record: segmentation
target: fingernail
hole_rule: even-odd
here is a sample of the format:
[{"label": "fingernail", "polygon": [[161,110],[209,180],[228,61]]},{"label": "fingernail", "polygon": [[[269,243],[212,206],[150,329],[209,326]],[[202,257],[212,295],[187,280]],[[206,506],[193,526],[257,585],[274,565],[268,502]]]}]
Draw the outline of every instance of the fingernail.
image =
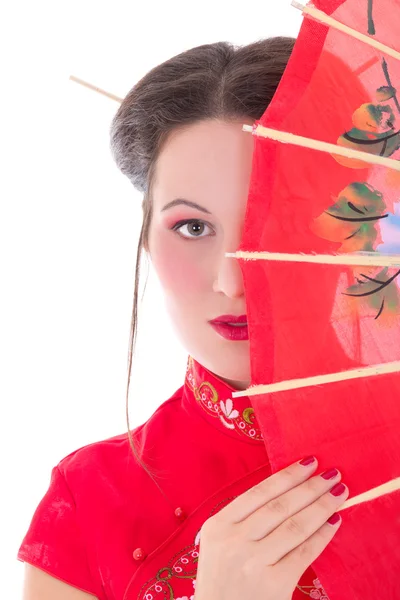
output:
[{"label": "fingernail", "polygon": [[332,525],[336,525],[341,519],[341,516],[337,513],[335,513],[326,521]]},{"label": "fingernail", "polygon": [[333,496],[338,497],[344,493],[346,489],[345,485],[342,483],[337,483],[330,491],[330,492]]},{"label": "fingernail", "polygon": [[333,468],[322,473],[321,476],[323,478],[326,480],[328,480],[336,478],[338,476],[339,472],[337,469]]},{"label": "fingernail", "polygon": [[313,456],[309,456],[299,461],[299,465],[300,464],[304,466],[308,466],[312,464],[316,461],[316,458]]}]

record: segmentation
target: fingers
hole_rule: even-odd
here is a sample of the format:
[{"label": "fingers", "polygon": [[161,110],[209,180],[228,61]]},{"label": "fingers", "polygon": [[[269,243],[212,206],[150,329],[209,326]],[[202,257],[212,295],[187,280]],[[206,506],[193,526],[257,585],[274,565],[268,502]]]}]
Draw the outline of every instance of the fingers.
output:
[{"label": "fingers", "polygon": [[311,478],[285,493],[268,502],[246,520],[238,525],[246,528],[246,534],[250,539],[255,541],[260,540],[272,532],[280,525],[297,513],[311,504],[334,486],[341,478],[340,472],[336,469],[331,469]]},{"label": "fingers", "polygon": [[304,572],[318,557],[330,542],[341,525],[342,519],[338,513],[334,513],[332,517],[332,525],[329,521],[324,524],[302,544],[283,557],[279,563],[279,567],[283,569],[283,572],[297,572],[297,581]]},{"label": "fingers", "polygon": [[[342,482],[334,486],[331,490],[320,497],[314,502],[296,514],[290,517],[274,530],[270,535],[257,543],[265,544],[265,557],[268,564],[275,564],[282,560],[288,553],[296,549],[300,552],[304,552],[305,548],[314,547],[319,542],[314,540],[310,546],[306,546],[300,551],[299,548],[326,524],[327,520],[335,513],[348,497],[349,493],[348,488]],[[329,529],[324,529],[324,535],[328,535]]]},{"label": "fingers", "polygon": [[315,471],[318,465],[318,461],[313,457],[309,457],[302,460],[307,464],[301,464],[302,461],[297,462],[282,470],[272,475],[233,500],[230,504],[219,512],[217,516],[219,520],[229,523],[239,523],[266,504],[276,498],[307,480]]}]

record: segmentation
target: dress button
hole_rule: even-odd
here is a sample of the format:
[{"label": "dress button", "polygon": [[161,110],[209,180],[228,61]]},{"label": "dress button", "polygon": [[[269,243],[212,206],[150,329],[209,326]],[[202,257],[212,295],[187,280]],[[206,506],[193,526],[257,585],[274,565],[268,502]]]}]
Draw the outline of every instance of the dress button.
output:
[{"label": "dress button", "polygon": [[145,558],[145,554],[142,548],[138,548],[134,550],[133,554],[133,558],[136,560],[142,560]]},{"label": "dress button", "polygon": [[175,515],[178,519],[182,520],[186,518],[186,514],[181,507],[179,507],[175,509]]}]

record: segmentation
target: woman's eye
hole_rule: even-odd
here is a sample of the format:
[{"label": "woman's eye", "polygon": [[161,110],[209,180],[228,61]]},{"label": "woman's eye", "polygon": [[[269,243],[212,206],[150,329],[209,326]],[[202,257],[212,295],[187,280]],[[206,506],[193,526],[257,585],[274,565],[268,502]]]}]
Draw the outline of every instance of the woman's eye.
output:
[{"label": "woman's eye", "polygon": [[199,220],[192,219],[192,220],[181,221],[174,225],[173,230],[178,231],[181,236],[187,238],[204,237],[208,235],[213,231],[209,225],[203,221]]}]

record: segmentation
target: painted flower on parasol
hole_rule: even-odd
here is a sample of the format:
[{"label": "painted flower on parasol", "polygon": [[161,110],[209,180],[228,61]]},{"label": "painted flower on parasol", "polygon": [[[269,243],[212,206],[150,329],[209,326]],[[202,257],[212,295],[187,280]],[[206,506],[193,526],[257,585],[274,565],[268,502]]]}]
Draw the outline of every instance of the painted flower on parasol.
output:
[{"label": "painted flower on parasol", "polygon": [[[400,211],[400,206],[397,202],[390,207],[393,212],[389,212],[384,195],[367,181],[361,182],[350,183],[340,194],[334,203],[312,223],[312,230],[318,235],[330,241],[338,242],[337,252],[343,253],[356,252],[375,252],[390,254],[400,253],[400,238],[399,219],[395,213]],[[351,298],[358,299],[361,306],[368,310],[372,308],[375,312],[375,318],[380,318],[400,309],[400,298],[399,283],[400,269],[385,267],[366,267],[354,270],[354,282],[342,293]]]}]

